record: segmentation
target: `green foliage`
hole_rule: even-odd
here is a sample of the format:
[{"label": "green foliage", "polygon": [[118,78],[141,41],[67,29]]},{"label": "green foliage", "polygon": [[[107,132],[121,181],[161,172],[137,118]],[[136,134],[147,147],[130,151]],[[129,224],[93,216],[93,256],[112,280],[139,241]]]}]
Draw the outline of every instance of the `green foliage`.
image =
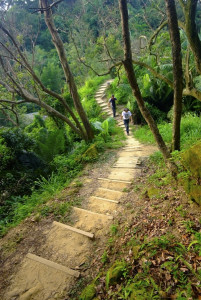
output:
[{"label": "green foliage", "polygon": [[62,79],[62,72],[60,68],[52,62],[48,62],[47,66],[44,67],[42,71],[41,78],[42,81],[45,86],[49,89],[55,92],[60,93],[61,91],[62,85],[63,87],[64,82]]},{"label": "green foliage", "polygon": [[[182,117],[181,124],[181,146],[182,148],[186,148],[190,145],[191,145],[200,139],[201,139],[201,125],[200,118],[197,116],[193,114],[188,113]],[[135,137],[141,141],[142,142],[155,144],[154,138],[148,126],[144,126],[137,129],[134,133]],[[162,123],[158,125],[160,132],[166,143],[171,143],[172,134],[172,124],[170,123]]]},{"label": "green foliage", "polygon": [[186,148],[191,145],[197,141],[201,139],[201,124],[200,119],[197,115],[189,113],[183,116],[181,123],[181,144],[182,144],[184,148]]},{"label": "green foliage", "polygon": [[28,151],[33,149],[34,143],[33,139],[29,137],[26,133],[25,133],[20,129],[16,128],[14,129],[2,129],[0,132],[0,136],[3,138],[6,145],[11,150],[14,155],[14,153],[16,154],[24,150]]},{"label": "green foliage", "polygon": [[196,232],[194,235],[193,240],[188,247],[188,249],[189,251],[191,247],[193,247],[200,257],[201,253],[201,234],[200,232]]},{"label": "green foliage", "polygon": [[101,110],[94,97],[94,95],[99,86],[105,79],[105,77],[93,77],[95,78],[86,80],[84,85],[80,88],[79,89],[79,93],[82,100],[82,104],[85,110],[86,111],[92,125],[93,127],[93,123],[96,123],[96,121],[101,121],[103,120],[99,117],[97,116],[99,115]]},{"label": "green foliage", "polygon": [[51,162],[55,156],[59,154],[64,152],[65,148],[65,138],[64,131],[62,130],[47,131],[46,129],[41,129],[38,136],[37,141],[37,147],[34,148],[36,152],[43,160],[47,162]]},{"label": "green foliage", "polygon": [[115,284],[119,281],[123,274],[125,270],[126,266],[125,262],[121,261],[116,261],[109,269],[107,272],[106,277],[106,281],[105,279],[106,285],[107,290],[109,287],[110,286]]},{"label": "green foliage", "polygon": [[8,148],[5,144],[5,143],[4,139],[0,137],[0,172],[1,172],[5,169],[9,167],[9,164],[11,164],[14,158],[13,154],[12,153],[11,149]]},{"label": "green foliage", "polygon": [[94,298],[96,294],[96,289],[94,284],[91,284],[87,286],[82,292],[81,296],[78,298],[81,300],[90,300],[94,299]]},{"label": "green foliage", "polygon": [[126,75],[122,75],[122,83],[120,83],[117,87],[118,82],[118,78],[115,78],[114,80],[109,87],[108,91],[107,92],[108,97],[114,94],[117,99],[117,104],[122,104],[126,105],[129,100],[133,99],[132,92],[130,85],[129,85],[127,80],[125,76]]},{"label": "green foliage", "polygon": [[102,255],[101,260],[103,264],[107,263],[109,260],[108,255],[106,249]]},{"label": "green foliage", "polygon": [[112,235],[116,235],[116,234],[118,231],[118,225],[114,224],[113,225],[112,224],[110,228]]},{"label": "green foliage", "polygon": [[[151,104],[147,102],[145,104],[147,108],[151,114],[154,120],[158,123],[159,123],[167,119],[166,114],[166,113],[162,111],[152,104]],[[134,124],[146,124],[146,122],[143,117],[139,109],[136,101],[132,101],[128,103],[127,107],[129,107],[130,105],[131,110],[133,113],[133,118]]]}]

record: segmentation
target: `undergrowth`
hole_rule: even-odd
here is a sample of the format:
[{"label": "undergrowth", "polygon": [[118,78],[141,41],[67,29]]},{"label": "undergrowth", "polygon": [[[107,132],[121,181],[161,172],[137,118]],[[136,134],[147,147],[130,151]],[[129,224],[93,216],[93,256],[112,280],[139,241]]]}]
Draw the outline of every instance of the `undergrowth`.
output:
[{"label": "undergrowth", "polygon": [[[181,147],[182,149],[186,148],[201,139],[201,124],[200,117],[194,114],[188,113],[182,117],[181,124]],[[155,141],[153,136],[150,130],[147,125],[134,130],[134,136],[141,142],[155,144]],[[172,134],[172,123],[162,123],[158,125],[159,130],[164,140],[167,144],[171,144]]]},{"label": "undergrowth", "polygon": [[[109,118],[101,122],[98,116],[99,109],[94,99],[94,94],[101,82],[103,82],[104,78],[98,79],[96,79],[87,81],[84,87],[79,90],[86,110],[89,112],[91,124],[94,125],[95,138],[90,145],[84,142],[85,141],[74,142],[69,152],[61,154],[54,155],[49,162],[52,172],[48,177],[41,176],[36,179],[29,195],[15,195],[3,201],[3,204],[0,208],[0,214],[1,218],[0,223],[0,235],[3,236],[8,232],[9,228],[14,227],[32,214],[36,214],[36,219],[52,214],[63,216],[70,210],[70,208],[74,203],[70,201],[65,203],[60,203],[55,206],[52,204],[45,204],[50,201],[72,182],[74,178],[80,175],[84,167],[89,163],[93,163],[100,159],[101,160],[102,153],[107,149],[117,149],[122,146],[121,140],[125,139],[122,129],[118,128],[113,118]],[[48,148],[47,151],[51,151],[51,147]]]}]

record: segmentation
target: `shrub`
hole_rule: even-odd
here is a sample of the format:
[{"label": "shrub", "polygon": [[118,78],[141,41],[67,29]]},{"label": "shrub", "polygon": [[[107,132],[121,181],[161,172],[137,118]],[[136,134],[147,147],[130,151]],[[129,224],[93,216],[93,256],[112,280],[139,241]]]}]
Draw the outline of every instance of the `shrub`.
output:
[{"label": "shrub", "polygon": [[[167,119],[166,113],[165,113],[160,110],[155,106],[151,104],[146,102],[146,106],[150,112],[154,120],[158,123],[163,121],[166,119]],[[146,124],[146,122],[143,117],[140,111],[136,101],[133,101],[135,102],[131,102],[128,106],[127,104],[128,107],[131,106],[131,110],[133,114],[133,118],[134,124]]]},{"label": "shrub", "polygon": [[28,136],[28,134],[24,133],[21,129],[15,128],[16,129],[11,128],[13,129],[4,129],[0,131],[0,137],[2,137],[3,138],[6,145],[10,150],[11,148],[12,153],[16,153],[15,154],[20,152],[23,150],[29,151],[33,149],[34,144],[35,144],[33,139]]},{"label": "shrub", "polygon": [[11,148],[10,150],[5,144],[5,142],[3,138],[0,138],[0,169],[1,173],[4,169],[8,168],[9,164],[11,164],[14,158],[12,154]]}]

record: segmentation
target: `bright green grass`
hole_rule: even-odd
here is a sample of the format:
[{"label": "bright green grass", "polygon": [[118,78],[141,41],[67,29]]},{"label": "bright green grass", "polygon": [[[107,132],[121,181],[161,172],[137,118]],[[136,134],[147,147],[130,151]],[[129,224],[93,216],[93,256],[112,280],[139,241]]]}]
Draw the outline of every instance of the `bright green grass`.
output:
[{"label": "bright green grass", "polygon": [[[200,140],[201,138],[201,118],[197,116],[189,113],[182,117],[181,126],[181,148],[184,149]],[[148,143],[155,144],[155,141],[153,136],[150,130],[147,125],[146,125],[134,131],[134,136],[140,141],[144,143]],[[172,134],[172,123],[163,123],[158,125],[159,130],[164,140],[167,144],[171,144]]]}]

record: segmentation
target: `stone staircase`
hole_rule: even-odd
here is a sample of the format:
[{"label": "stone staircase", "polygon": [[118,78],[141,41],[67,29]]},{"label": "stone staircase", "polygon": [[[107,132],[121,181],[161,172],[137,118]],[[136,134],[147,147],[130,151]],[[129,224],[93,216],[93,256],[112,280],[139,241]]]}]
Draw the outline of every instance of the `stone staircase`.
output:
[{"label": "stone staircase", "polygon": [[[97,188],[91,197],[83,201],[82,208],[73,207],[71,217],[73,224],[64,224],[54,221],[48,231],[43,233],[46,235],[46,242],[40,248],[37,254],[32,252],[28,253],[22,262],[17,273],[13,278],[9,287],[4,296],[4,300],[12,300],[16,299],[23,300],[27,299],[40,300],[66,299],[67,291],[71,289],[78,277],[81,276],[79,267],[88,262],[94,251],[94,243],[98,240],[103,240],[108,232],[113,221],[116,217],[122,206],[122,196],[125,195],[124,189],[128,188],[136,173],[138,168],[138,160],[143,154],[143,149],[139,142],[129,135],[124,147],[119,153],[118,158],[111,168],[107,178],[98,178],[97,183]],[[111,117],[113,112],[108,107],[104,96],[106,87],[112,81],[106,81],[100,88],[96,95],[96,99],[103,111]],[[123,123],[117,119],[119,125],[124,128]]]}]

